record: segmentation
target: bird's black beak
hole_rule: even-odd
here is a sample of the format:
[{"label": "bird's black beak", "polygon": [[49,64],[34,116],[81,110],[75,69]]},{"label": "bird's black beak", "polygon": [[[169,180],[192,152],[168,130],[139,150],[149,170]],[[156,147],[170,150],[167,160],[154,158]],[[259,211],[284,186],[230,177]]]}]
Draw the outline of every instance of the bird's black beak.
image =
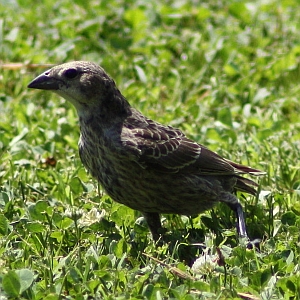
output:
[{"label": "bird's black beak", "polygon": [[28,88],[38,89],[47,90],[58,90],[59,88],[59,80],[56,79],[50,76],[49,75],[49,71],[47,71],[37,77],[32,81],[29,83]]}]

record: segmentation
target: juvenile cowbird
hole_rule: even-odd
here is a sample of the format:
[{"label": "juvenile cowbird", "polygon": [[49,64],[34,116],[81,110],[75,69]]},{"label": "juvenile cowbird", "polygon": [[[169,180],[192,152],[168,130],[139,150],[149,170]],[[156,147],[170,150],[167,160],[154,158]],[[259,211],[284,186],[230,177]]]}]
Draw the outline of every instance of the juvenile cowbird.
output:
[{"label": "juvenile cowbird", "polygon": [[114,82],[101,67],[92,62],[76,61],[56,66],[40,75],[31,82],[27,87],[53,91],[73,104],[79,116],[80,126],[79,154],[83,164],[93,177],[97,179],[104,188],[109,196],[116,201],[141,212],[144,216],[155,240],[159,239],[162,228],[159,213],[172,214],[195,215],[211,208],[218,202],[224,202],[235,212],[238,220],[237,226],[240,237],[247,237],[246,229],[242,207],[234,193],[238,190],[255,195],[257,183],[241,176],[242,174],[261,175],[261,171],[229,161],[188,138],[180,130],[170,126],[166,126],[145,117],[142,113],[132,107],[121,93]]}]

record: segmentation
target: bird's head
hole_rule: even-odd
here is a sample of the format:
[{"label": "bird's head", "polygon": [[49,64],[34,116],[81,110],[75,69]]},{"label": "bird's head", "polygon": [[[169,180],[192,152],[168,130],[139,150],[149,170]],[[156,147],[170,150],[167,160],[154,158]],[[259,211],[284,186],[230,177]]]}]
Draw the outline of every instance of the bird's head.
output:
[{"label": "bird's head", "polygon": [[72,103],[77,109],[79,116],[84,117],[95,111],[103,115],[112,113],[121,114],[128,104],[117,88],[112,78],[108,76],[106,72],[101,67],[94,63],[83,61],[75,61],[56,66],[36,77],[28,86],[28,88],[47,90],[53,91]]}]

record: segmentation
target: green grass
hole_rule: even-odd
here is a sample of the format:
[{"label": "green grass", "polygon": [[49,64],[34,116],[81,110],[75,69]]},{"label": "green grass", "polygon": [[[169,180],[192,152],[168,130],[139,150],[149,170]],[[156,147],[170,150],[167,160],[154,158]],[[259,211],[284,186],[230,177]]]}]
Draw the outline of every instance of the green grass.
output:
[{"label": "green grass", "polygon": [[[250,299],[300,299],[300,163],[300,87],[299,3],[295,0],[245,1],[209,1],[199,4],[195,1],[128,1],[122,0],[100,1],[63,0],[54,2],[47,0],[42,3],[29,1],[0,1],[0,55],[2,64],[0,76],[0,299],[239,299],[246,293]],[[251,238],[261,238],[260,250],[250,250],[237,240],[234,214],[224,205],[220,204],[210,211],[191,217],[164,215],[163,220],[169,242],[159,247],[154,245],[140,214],[112,201],[85,171],[78,157],[77,142],[79,134],[78,121],[74,108],[56,95],[41,91],[27,90],[26,85],[37,75],[46,69],[41,67],[30,68],[28,64],[56,64],[74,60],[90,60],[102,65],[113,78],[132,105],[151,118],[182,129],[187,135],[229,159],[266,171],[267,175],[259,179],[261,193],[257,198],[246,195],[239,195],[247,216],[248,232]],[[10,65],[15,62],[24,64],[21,68]],[[199,264],[192,266],[197,257]],[[208,264],[200,263],[205,258]]]}]

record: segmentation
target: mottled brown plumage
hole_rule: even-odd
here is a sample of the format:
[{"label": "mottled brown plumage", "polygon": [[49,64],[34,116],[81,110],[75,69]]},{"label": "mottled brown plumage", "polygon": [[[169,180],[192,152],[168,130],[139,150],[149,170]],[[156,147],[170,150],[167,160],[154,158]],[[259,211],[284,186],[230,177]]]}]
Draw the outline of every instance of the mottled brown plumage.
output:
[{"label": "mottled brown plumage", "polygon": [[82,162],[86,168],[101,184],[113,199],[143,213],[155,240],[159,239],[159,232],[161,225],[159,213],[170,213],[192,215],[202,212],[213,207],[218,202],[223,202],[227,204],[236,212],[238,220],[238,228],[240,236],[247,237],[242,208],[233,192],[237,190],[243,191],[255,195],[256,183],[240,176],[244,174],[260,175],[264,174],[258,170],[229,161],[186,137],[181,131],[170,126],[166,126],[147,118],[137,110],[131,107],[116,86],[114,81],[108,76],[102,68],[91,62],[77,61],[56,66],[39,76],[30,83],[28,87],[33,88],[53,91],[72,103],[76,108],[79,116],[81,136],[79,142],[79,151]]}]

